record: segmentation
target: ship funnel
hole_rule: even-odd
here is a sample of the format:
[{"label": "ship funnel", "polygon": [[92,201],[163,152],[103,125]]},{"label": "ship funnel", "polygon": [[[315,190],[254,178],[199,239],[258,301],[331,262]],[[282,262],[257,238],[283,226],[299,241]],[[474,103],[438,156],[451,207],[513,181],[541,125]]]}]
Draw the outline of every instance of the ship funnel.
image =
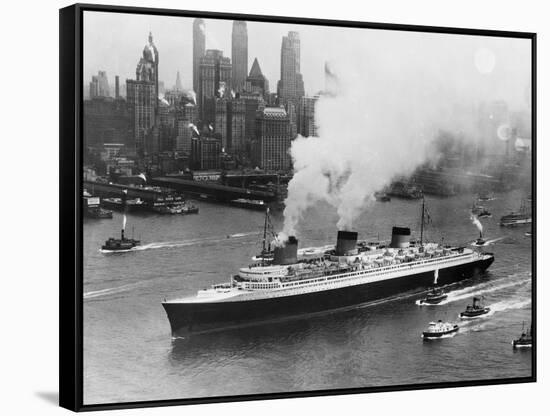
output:
[{"label": "ship funnel", "polygon": [[390,246],[392,248],[405,248],[409,247],[410,241],[410,237],[411,233],[410,228],[400,227],[392,227],[392,234]]},{"label": "ship funnel", "polygon": [[274,257],[273,264],[280,265],[288,265],[297,263],[297,256],[298,240],[294,236],[290,236],[284,245],[274,247]]},{"label": "ship funnel", "polygon": [[349,231],[338,231],[337,241],[336,248],[336,256],[342,256],[356,254],[357,250],[356,249],[358,234],[357,232]]}]

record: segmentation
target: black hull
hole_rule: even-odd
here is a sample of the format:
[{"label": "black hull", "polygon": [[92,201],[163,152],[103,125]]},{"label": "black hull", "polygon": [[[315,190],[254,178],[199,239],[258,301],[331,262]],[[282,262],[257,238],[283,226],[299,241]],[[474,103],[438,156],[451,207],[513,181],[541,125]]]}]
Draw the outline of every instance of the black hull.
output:
[{"label": "black hull", "polygon": [[[295,318],[311,314],[351,307],[371,301],[387,298],[394,295],[415,289],[424,288],[433,284],[434,276],[433,271],[405,276],[389,280],[311,293],[274,298],[267,298],[259,300],[192,303],[162,302],[170,323],[173,336],[181,336],[196,332],[204,332],[238,326],[250,325],[273,320]],[[438,284],[444,285],[456,282],[473,276],[477,273],[485,271],[495,259],[491,257],[486,259],[462,265],[439,270]]]},{"label": "black hull", "polygon": [[460,317],[463,318],[473,318],[483,316],[489,313],[490,311],[490,309],[488,308],[484,308],[484,309],[474,312],[464,312],[460,313]]}]

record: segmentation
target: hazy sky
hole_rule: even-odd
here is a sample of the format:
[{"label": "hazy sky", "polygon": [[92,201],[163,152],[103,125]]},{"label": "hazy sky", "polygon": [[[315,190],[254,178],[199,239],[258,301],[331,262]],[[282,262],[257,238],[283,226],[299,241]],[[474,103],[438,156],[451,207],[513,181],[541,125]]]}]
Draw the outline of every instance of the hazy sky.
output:
[{"label": "hazy sky", "polygon": [[[457,88],[480,90],[486,94],[488,99],[505,99],[518,105],[527,103],[527,89],[530,84],[531,61],[530,40],[458,35],[450,35],[379,30],[248,22],[248,70],[257,56],[264,75],[269,79],[271,92],[275,91],[280,72],[280,58],[281,38],[291,30],[299,31],[301,40],[301,68],[307,93],[312,94],[324,88],[324,61],[331,60],[345,62],[351,57],[364,56],[376,67],[378,55],[385,55],[385,63],[399,67],[399,74],[412,81],[422,74],[423,63],[431,69],[430,74],[448,78],[447,84],[453,84]],[[110,13],[84,12],[84,80],[86,86],[97,70],[106,70],[110,85],[114,86],[114,75],[120,75],[122,87],[125,79],[135,79],[135,69],[151,30],[160,55],[159,64],[160,79],[168,89],[174,85],[177,71],[181,74],[183,87],[192,86],[192,18]],[[231,35],[232,21],[205,19],[206,29],[206,49],[222,49],[225,56],[231,57]],[[411,60],[415,61],[414,69],[407,63]]]}]

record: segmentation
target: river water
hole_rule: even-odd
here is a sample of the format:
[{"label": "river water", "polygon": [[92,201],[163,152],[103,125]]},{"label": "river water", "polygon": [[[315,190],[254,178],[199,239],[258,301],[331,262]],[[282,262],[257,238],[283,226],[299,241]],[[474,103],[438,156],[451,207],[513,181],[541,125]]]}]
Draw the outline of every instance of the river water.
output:
[{"label": "river water", "polygon": [[[361,387],[386,386],[435,382],[482,380],[530,376],[532,371],[531,350],[513,350],[511,342],[531,320],[532,241],[524,234],[530,227],[504,228],[498,226],[500,216],[518,208],[525,193],[512,191],[484,204],[494,217],[482,220],[486,239],[499,239],[484,249],[495,253],[495,261],[487,273],[448,288],[449,298],[439,306],[419,307],[415,303],[421,294],[403,293],[391,299],[362,306],[355,309],[243,329],[172,339],[169,324],[161,304],[162,299],[190,295],[211,284],[224,282],[260,250],[264,213],[198,202],[200,214],[186,216],[128,215],[127,234],[141,239],[143,246],[136,252],[103,254],[98,251],[104,240],[120,233],[121,217],[117,212],[112,220],[86,220],[84,224],[84,403],[89,404]],[[426,231],[427,239],[457,244],[469,243],[479,236],[469,217],[473,194],[446,198],[426,197],[432,221]],[[410,226],[414,233],[419,231],[420,202],[395,199],[390,202],[372,202],[353,226],[361,239],[389,239],[392,225]],[[308,211],[299,228],[298,237],[302,247],[335,243],[337,219],[333,209],[321,204]],[[485,295],[485,304],[492,308],[490,316],[461,323],[462,327],[455,337],[434,341],[422,341],[421,332],[431,320],[458,321],[457,315],[470,302],[474,294]],[[273,213],[273,222],[279,230],[283,216]]]}]

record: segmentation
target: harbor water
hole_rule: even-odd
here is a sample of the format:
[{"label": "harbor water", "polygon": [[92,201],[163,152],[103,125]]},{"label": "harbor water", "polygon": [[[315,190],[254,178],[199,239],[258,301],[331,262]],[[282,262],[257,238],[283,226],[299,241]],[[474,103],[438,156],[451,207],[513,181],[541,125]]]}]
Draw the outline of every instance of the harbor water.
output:
[{"label": "harbor water", "polygon": [[[445,288],[450,296],[438,306],[419,306],[415,303],[424,293],[403,293],[389,299],[359,306],[353,309],[250,327],[173,339],[161,300],[192,295],[211,284],[225,282],[261,250],[264,216],[262,212],[198,202],[200,214],[188,216],[139,214],[129,214],[126,235],[142,239],[142,246],[134,252],[105,254],[98,251],[105,240],[120,234],[121,215],[115,212],[112,220],[84,220],[84,403],[88,404],[316,390],[526,377],[532,373],[531,349],[514,350],[510,342],[521,334],[522,322],[531,323],[532,239],[524,234],[531,227],[502,228],[497,223],[501,216],[519,208],[524,192],[495,193],[495,200],[482,203],[494,216],[482,219],[485,238],[494,242],[481,249],[495,253],[495,261],[487,273]],[[431,220],[424,233],[428,240],[452,244],[468,245],[480,235],[469,217],[474,194],[446,198],[426,197]],[[419,238],[421,201],[392,198],[391,202],[371,202],[353,227],[359,234],[359,239],[388,240],[394,225],[410,227]],[[320,204],[307,212],[298,229],[299,247],[318,246],[335,243],[337,218],[333,208]],[[432,341],[422,341],[421,334],[429,322],[438,319],[458,322],[461,326],[455,337]],[[489,316],[461,322],[458,316],[475,295],[484,295],[484,304],[492,308]],[[272,219],[277,230],[282,224],[282,213],[273,212]]]}]

